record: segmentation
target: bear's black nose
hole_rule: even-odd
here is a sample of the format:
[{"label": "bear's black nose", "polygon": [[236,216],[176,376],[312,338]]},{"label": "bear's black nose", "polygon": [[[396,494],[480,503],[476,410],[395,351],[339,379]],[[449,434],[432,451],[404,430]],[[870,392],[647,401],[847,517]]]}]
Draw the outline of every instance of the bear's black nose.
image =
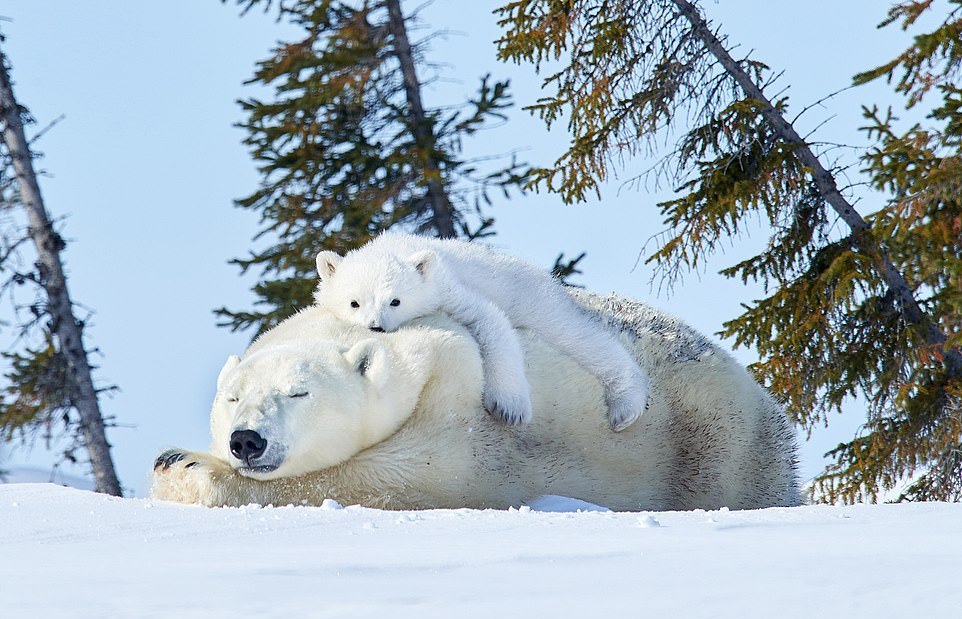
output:
[{"label": "bear's black nose", "polygon": [[265,451],[267,444],[267,440],[260,436],[256,431],[250,430],[234,431],[230,438],[230,452],[237,458],[249,464],[253,460],[261,456]]},{"label": "bear's black nose", "polygon": [[369,329],[374,332],[379,332],[383,333],[384,331],[385,330],[381,327],[377,326],[373,326],[369,327]]}]

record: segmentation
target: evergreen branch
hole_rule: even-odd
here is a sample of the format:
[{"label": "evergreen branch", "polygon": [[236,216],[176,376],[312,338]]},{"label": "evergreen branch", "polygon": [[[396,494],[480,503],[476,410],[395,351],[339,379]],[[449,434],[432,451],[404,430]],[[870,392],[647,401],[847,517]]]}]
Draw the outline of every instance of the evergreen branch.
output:
[{"label": "evergreen branch", "polygon": [[962,352],[944,346],[948,337],[922,311],[905,279],[889,258],[885,250],[873,238],[870,226],[841,193],[832,174],[821,163],[809,146],[775,107],[755,82],[730,55],[724,45],[712,32],[694,5],[686,0],[671,0],[690,23],[695,34],[737,83],[748,97],[761,103],[760,112],[780,139],[793,146],[799,161],[809,169],[822,197],[851,229],[858,249],[874,259],[876,268],[896,297],[897,306],[907,323],[921,327],[927,344],[944,348],[945,369],[951,378],[962,378]]},{"label": "evergreen branch", "polygon": [[799,113],[794,116],[790,123],[793,125],[810,110],[821,105],[842,93],[852,89],[855,85],[841,88],[803,107]]},{"label": "evergreen branch", "polygon": [[32,147],[34,143],[40,140],[43,136],[66,118],[67,117],[62,114],[51,121],[44,127],[35,133],[31,139],[30,138],[29,145]]}]

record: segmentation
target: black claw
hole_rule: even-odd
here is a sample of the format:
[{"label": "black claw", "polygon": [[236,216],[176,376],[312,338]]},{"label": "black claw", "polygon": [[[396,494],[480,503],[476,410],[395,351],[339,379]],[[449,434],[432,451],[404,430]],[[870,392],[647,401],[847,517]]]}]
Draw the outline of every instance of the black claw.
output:
[{"label": "black claw", "polygon": [[154,471],[161,467],[165,470],[175,463],[183,460],[186,456],[184,453],[173,450],[167,450],[157,457],[154,463]]},{"label": "black claw", "polygon": [[504,424],[510,426],[517,426],[523,424],[520,417],[515,418],[508,415],[500,405],[496,404],[490,409],[486,409],[487,412]]},{"label": "black claw", "polygon": [[507,419],[502,409],[496,404],[489,409],[486,409],[489,415],[497,419],[503,423],[507,423]]},{"label": "black claw", "polygon": [[193,461],[185,465],[185,468],[189,468],[188,469],[198,465],[200,463],[196,461]]}]

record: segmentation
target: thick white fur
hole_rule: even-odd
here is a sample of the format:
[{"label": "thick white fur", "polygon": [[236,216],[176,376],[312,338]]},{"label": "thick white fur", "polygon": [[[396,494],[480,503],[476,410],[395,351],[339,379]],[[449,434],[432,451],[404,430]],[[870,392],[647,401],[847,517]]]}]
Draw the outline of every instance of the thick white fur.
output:
[{"label": "thick white fur", "polygon": [[[152,497],[204,505],[283,504],[320,504],[326,497],[348,504],[397,509],[476,507],[506,508],[545,494],[566,495],[619,510],[752,508],[799,503],[793,434],[782,410],[731,357],[675,319],[632,301],[573,293],[623,342],[650,375],[653,387],[649,412],[621,434],[610,432],[602,414],[605,406],[601,384],[573,360],[534,332],[521,333],[536,416],[527,426],[507,427],[486,414],[479,401],[483,378],[478,344],[461,325],[442,315],[429,316],[395,333],[377,333],[338,321],[322,308],[306,309],[259,338],[242,357],[227,361],[212,410],[212,454],[169,450],[156,461]],[[274,453],[283,454],[273,472],[248,471],[228,452],[229,433],[237,429],[255,429],[278,442]],[[310,397],[289,397],[309,390]]]},{"label": "thick white fur", "polygon": [[478,341],[483,362],[484,377],[483,400],[486,409],[510,424],[530,422],[532,411],[529,383],[526,379],[524,357],[514,328],[533,330],[595,375],[603,385],[609,423],[618,432],[632,424],[642,413],[648,400],[648,377],[619,342],[590,315],[575,304],[560,283],[547,272],[479,243],[394,233],[382,235],[342,258],[333,252],[321,252],[316,259],[320,278],[315,301],[343,320],[373,329],[391,332],[417,318],[443,311],[465,326]]}]

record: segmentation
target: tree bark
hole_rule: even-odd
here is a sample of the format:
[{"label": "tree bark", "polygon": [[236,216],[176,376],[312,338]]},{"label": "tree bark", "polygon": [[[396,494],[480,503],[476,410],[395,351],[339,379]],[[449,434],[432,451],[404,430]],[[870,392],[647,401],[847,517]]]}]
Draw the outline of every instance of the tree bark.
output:
[{"label": "tree bark", "polygon": [[958,351],[944,347],[947,337],[919,306],[910,287],[903,276],[890,260],[885,250],[876,241],[871,231],[871,227],[839,190],[833,174],[823,166],[808,144],[774,106],[761,89],[731,56],[723,44],[711,31],[696,7],[689,0],[671,0],[691,25],[693,33],[697,36],[748,97],[762,103],[762,115],[780,139],[794,146],[796,155],[801,163],[812,171],[813,180],[825,200],[853,232],[853,242],[858,250],[875,259],[877,269],[896,299],[896,307],[906,322],[920,327],[928,344],[942,348],[947,375],[954,378],[962,376],[962,354]]},{"label": "tree bark", "polygon": [[67,362],[69,387],[73,405],[79,414],[81,436],[88,454],[98,492],[120,496],[122,492],[114,467],[89,363],[82,339],[82,324],[75,318],[60,255],[64,242],[55,231],[42,199],[20,115],[20,108],[15,99],[9,77],[5,55],[0,50],[0,113],[4,124],[3,137],[11,157],[20,192],[21,199],[28,216],[28,232],[37,249],[40,278],[47,298],[51,329]]},{"label": "tree bark", "polygon": [[389,17],[388,28],[394,40],[394,54],[400,64],[406,97],[410,111],[410,122],[416,145],[421,153],[428,198],[432,210],[434,224],[439,236],[443,238],[456,236],[451,204],[442,184],[439,165],[433,155],[435,143],[435,137],[425,114],[411,46],[407,36],[405,20],[398,0],[385,0]]}]

